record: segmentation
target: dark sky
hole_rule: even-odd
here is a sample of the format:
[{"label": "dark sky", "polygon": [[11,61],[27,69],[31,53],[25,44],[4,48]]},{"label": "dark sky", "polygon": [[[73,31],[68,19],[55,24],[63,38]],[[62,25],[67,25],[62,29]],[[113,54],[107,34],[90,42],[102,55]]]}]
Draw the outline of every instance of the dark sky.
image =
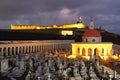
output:
[{"label": "dark sky", "polygon": [[95,23],[95,28],[100,27],[107,30],[115,33],[120,34],[120,0],[0,0],[0,28],[2,28],[9,29],[11,24],[18,25],[52,25],[56,24],[57,25],[61,25],[67,23],[75,23],[77,18],[80,16],[82,17],[84,23],[88,25],[91,18],[93,19]]}]

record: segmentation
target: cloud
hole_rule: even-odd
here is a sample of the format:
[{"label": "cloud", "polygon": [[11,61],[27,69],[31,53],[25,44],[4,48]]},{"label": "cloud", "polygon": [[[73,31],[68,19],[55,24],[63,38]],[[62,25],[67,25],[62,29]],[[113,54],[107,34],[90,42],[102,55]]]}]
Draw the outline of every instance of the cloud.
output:
[{"label": "cloud", "polygon": [[[24,24],[28,25],[32,24],[37,25],[48,25],[59,24],[57,25],[68,23],[75,23],[75,21],[78,16],[82,16],[84,23],[88,24],[89,21],[92,16],[95,23],[96,27],[103,26],[108,30],[116,33],[120,34],[120,32],[118,32],[119,27],[120,23],[120,11],[119,7],[120,0],[90,0],[92,1],[88,0],[0,0],[0,28],[10,28],[10,24],[19,24],[23,25]],[[113,28],[109,28],[108,26],[114,26]],[[113,30],[114,28],[114,31]]]}]

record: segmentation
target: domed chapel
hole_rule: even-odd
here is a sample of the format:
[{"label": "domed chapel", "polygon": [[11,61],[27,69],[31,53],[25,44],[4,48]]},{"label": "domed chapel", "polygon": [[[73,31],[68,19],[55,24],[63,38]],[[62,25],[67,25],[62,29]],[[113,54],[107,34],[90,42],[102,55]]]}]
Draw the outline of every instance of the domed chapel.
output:
[{"label": "domed chapel", "polygon": [[85,31],[82,37],[82,42],[78,42],[72,43],[72,53],[73,55],[88,56],[88,57],[91,56],[99,56],[103,58],[107,56],[111,56],[113,51],[112,49],[113,43],[109,42],[102,42],[102,37],[99,31],[95,29],[94,28],[94,23],[92,19],[90,22],[90,24],[89,29]]}]

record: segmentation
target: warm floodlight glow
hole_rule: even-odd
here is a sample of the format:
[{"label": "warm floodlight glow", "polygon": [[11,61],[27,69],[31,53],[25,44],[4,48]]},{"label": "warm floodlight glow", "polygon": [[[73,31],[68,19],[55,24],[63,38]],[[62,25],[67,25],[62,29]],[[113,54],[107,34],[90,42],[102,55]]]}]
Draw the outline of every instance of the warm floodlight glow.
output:
[{"label": "warm floodlight glow", "polygon": [[86,28],[86,25],[82,23],[79,23],[74,25],[76,26],[74,27],[79,28]]},{"label": "warm floodlight glow", "polygon": [[40,27],[37,27],[37,29],[40,29]]},{"label": "warm floodlight glow", "polygon": [[100,56],[100,58],[104,60],[108,60],[109,58],[109,56]]},{"label": "warm floodlight glow", "polygon": [[71,55],[66,58],[70,59],[75,59],[76,57],[76,55]]},{"label": "warm floodlight glow", "polygon": [[120,58],[116,55],[112,55],[114,56],[112,58],[117,60],[118,59]]},{"label": "warm floodlight glow", "polygon": [[82,56],[82,58],[87,59],[85,60],[90,60],[90,56]]},{"label": "warm floodlight glow", "polygon": [[112,54],[112,43],[93,43],[95,44],[91,43],[73,43],[72,46],[72,54],[76,55],[79,54],[81,56],[88,56],[92,55],[99,56],[111,56]]},{"label": "warm floodlight glow", "polygon": [[60,30],[60,28],[64,29],[69,28],[86,28],[88,27],[84,24],[82,23],[78,23],[76,24],[69,24],[59,25],[61,26],[57,25],[46,26],[42,26],[28,25],[11,25],[11,29],[13,30],[24,29],[40,29],[38,28],[43,29],[55,29],[59,28]]}]

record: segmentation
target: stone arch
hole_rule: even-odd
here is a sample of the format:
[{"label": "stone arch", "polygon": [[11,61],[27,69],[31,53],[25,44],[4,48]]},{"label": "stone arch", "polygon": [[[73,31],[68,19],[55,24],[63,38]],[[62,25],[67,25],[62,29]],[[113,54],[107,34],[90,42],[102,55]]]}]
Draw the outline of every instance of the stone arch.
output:
[{"label": "stone arch", "polygon": [[32,54],[34,51],[34,46],[32,46]]},{"label": "stone arch", "polygon": [[112,53],[110,53],[110,49],[108,47],[106,51],[106,56],[108,56]]},{"label": "stone arch", "polygon": [[8,56],[12,55],[9,53],[11,53],[10,48],[9,46],[8,49]]},{"label": "stone arch", "polygon": [[24,55],[25,52],[25,46],[23,46],[22,51]]},{"label": "stone arch", "polygon": [[35,44],[35,54],[37,51],[37,46]]},{"label": "stone arch", "polygon": [[41,51],[43,51],[43,45],[41,45]]},{"label": "stone arch", "polygon": [[3,48],[3,56],[6,57],[7,56],[6,53],[6,48]]},{"label": "stone arch", "polygon": [[2,52],[2,48],[0,48],[0,55]]},{"label": "stone arch", "polygon": [[28,46],[26,46],[25,51],[25,53],[28,53],[28,49],[29,51]]},{"label": "stone arch", "polygon": [[82,50],[82,56],[86,56],[86,51],[84,47]]},{"label": "stone arch", "polygon": [[94,50],[94,54],[95,56],[99,56],[99,52],[98,48],[95,48]]},{"label": "stone arch", "polygon": [[28,46],[28,53],[31,53],[31,46]]},{"label": "stone arch", "polygon": [[18,47],[16,47],[15,52],[17,56],[19,54],[18,49]]},{"label": "stone arch", "polygon": [[92,49],[90,48],[88,48],[88,56],[91,56],[92,54]]},{"label": "stone arch", "polygon": [[2,48],[0,48],[0,55],[4,55],[2,53]]},{"label": "stone arch", "polygon": [[19,54],[23,53],[22,52],[22,48],[20,46],[19,48]]},{"label": "stone arch", "polygon": [[42,46],[40,44],[40,53],[42,50]]},{"label": "stone arch", "polygon": [[104,49],[102,47],[102,51],[101,56],[104,56]]},{"label": "stone arch", "polygon": [[39,45],[39,51],[41,51],[41,45]]},{"label": "stone arch", "polygon": [[12,47],[12,55],[14,55],[14,47]]},{"label": "stone arch", "polygon": [[77,52],[78,50],[78,54],[80,54],[80,48],[78,46]]},{"label": "stone arch", "polygon": [[37,48],[36,46],[37,49],[37,53],[39,50],[39,46],[37,44]]}]

